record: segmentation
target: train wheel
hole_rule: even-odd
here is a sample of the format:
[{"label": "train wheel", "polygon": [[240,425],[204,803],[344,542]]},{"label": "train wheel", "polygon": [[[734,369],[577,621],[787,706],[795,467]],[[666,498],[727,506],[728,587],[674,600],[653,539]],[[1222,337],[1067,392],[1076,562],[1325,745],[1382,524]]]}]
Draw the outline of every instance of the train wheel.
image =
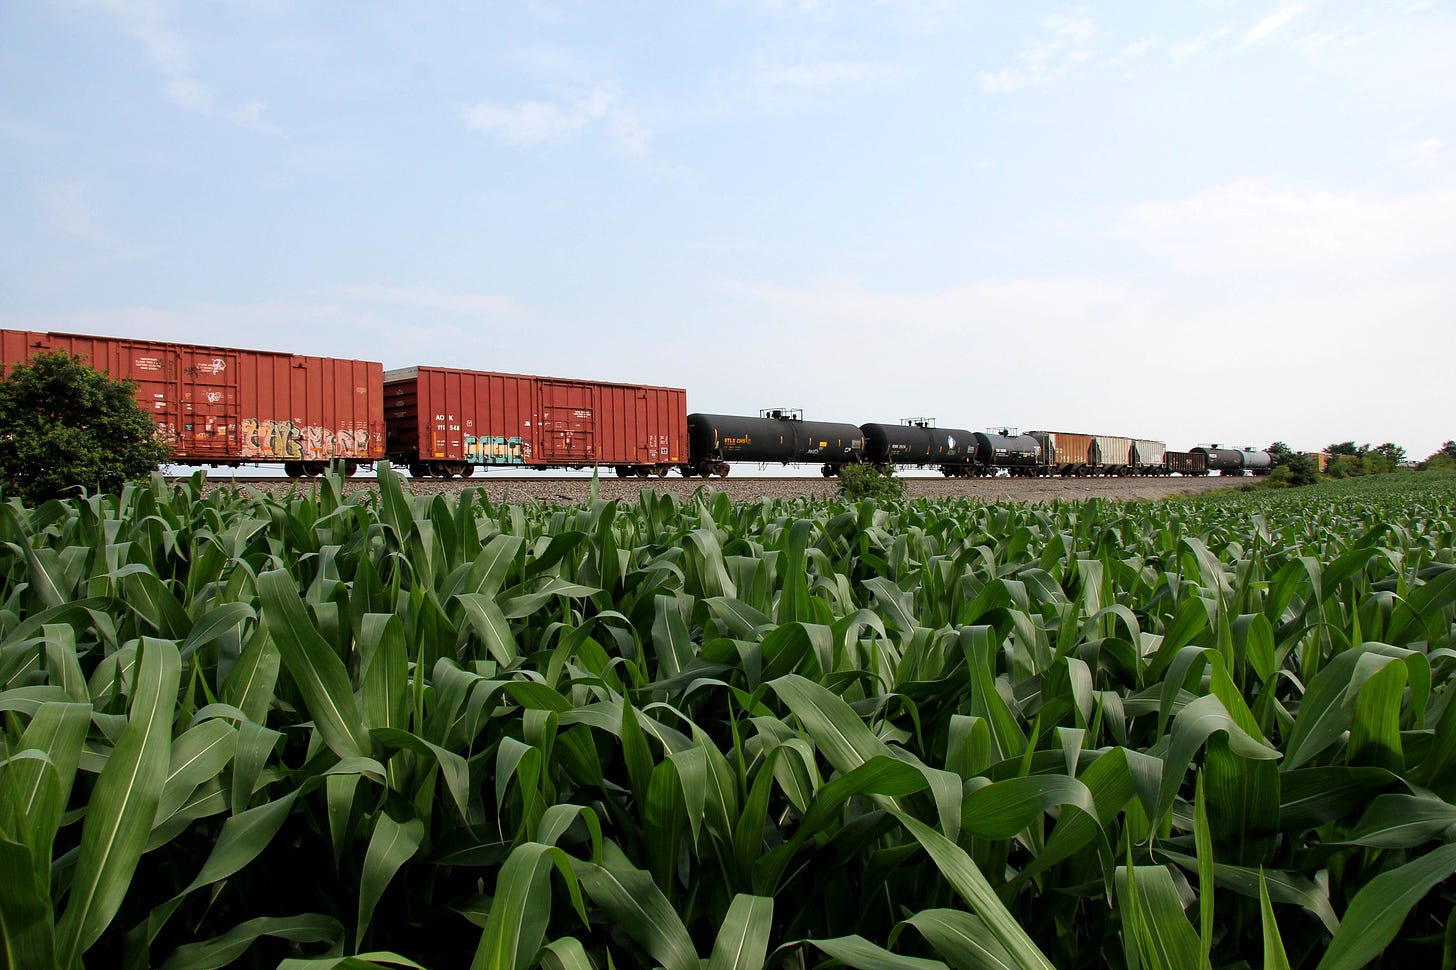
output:
[{"label": "train wheel", "polygon": [[343,468],[343,473],[345,477],[352,477],[356,475],[359,469],[359,463],[355,461],[345,461]]},{"label": "train wheel", "polygon": [[657,477],[664,477],[667,475],[669,470],[667,466],[663,465],[658,465],[654,470]]},{"label": "train wheel", "polygon": [[634,471],[637,477],[646,479],[649,474],[649,469],[645,466],[637,466]]},{"label": "train wheel", "polygon": [[431,470],[434,476],[444,479],[448,479],[452,477],[454,473],[453,467],[450,463],[442,462],[437,462],[432,465]]},{"label": "train wheel", "polygon": [[730,467],[726,462],[718,464],[714,470],[719,478],[725,478],[729,475]]},{"label": "train wheel", "polygon": [[326,466],[321,463],[313,462],[304,462],[302,466],[304,477],[315,477],[322,473]]},{"label": "train wheel", "polygon": [[624,478],[628,477],[631,471],[627,466],[616,466],[615,471],[616,475],[620,478]]},{"label": "train wheel", "polygon": [[290,461],[284,462],[284,470],[287,477],[294,478],[301,477],[303,473],[301,463]]},{"label": "train wheel", "polygon": [[475,466],[469,463],[461,463],[458,469],[460,476],[464,478],[469,478],[474,474]]},{"label": "train wheel", "polygon": [[428,468],[424,463],[412,462],[407,466],[410,476],[414,478],[421,478],[428,477],[430,473]]}]

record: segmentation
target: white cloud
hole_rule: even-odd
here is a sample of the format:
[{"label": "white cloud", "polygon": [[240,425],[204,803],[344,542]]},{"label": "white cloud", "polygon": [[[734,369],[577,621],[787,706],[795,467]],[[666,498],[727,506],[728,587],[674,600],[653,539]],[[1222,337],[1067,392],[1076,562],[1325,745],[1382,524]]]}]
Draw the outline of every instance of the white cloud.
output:
[{"label": "white cloud", "polygon": [[510,103],[484,101],[462,108],[462,116],[468,127],[497,137],[517,147],[530,147],[549,142],[565,142],[573,140],[595,124],[603,123],[619,147],[634,155],[646,154],[650,147],[651,131],[620,105],[618,89],[615,84],[599,84],[585,94],[567,102],[529,101]]},{"label": "white cloud", "polygon": [[228,119],[238,126],[275,134],[280,132],[279,127],[264,117],[265,107],[263,102],[254,100],[239,106],[228,113]]},{"label": "white cloud", "polygon": [[1169,54],[1172,60],[1180,62],[1209,49],[1232,34],[1232,29],[1227,26],[1221,26],[1215,29],[1199,35],[1186,41],[1175,44],[1170,47]]},{"label": "white cloud", "polygon": [[1441,169],[1449,165],[1450,157],[1447,141],[1438,137],[1426,137],[1412,143],[1399,146],[1394,154],[1397,160],[1416,168],[1431,170]]},{"label": "white cloud", "polygon": [[1265,40],[1288,24],[1305,11],[1305,7],[1299,3],[1282,7],[1262,20],[1247,32],[1243,40],[1243,44],[1253,44]]},{"label": "white cloud", "polygon": [[[190,43],[172,21],[171,5],[155,0],[95,0],[98,4],[116,17],[131,36],[145,47],[154,65],[162,76],[162,94],[176,106],[199,115],[213,117],[219,114],[217,91],[195,74]],[[251,101],[220,113],[238,126],[271,133],[277,133],[277,127],[261,119],[263,104],[258,101]]]},{"label": "white cloud", "polygon": [[1049,16],[1042,19],[1043,36],[1022,48],[1013,66],[980,72],[977,77],[983,91],[990,93],[1010,93],[1029,86],[1040,86],[1060,79],[1091,59],[1095,53],[1091,46],[1099,34],[1093,22],[1083,14]]},{"label": "white cloud", "polygon": [[1242,179],[1209,188],[1182,199],[1149,201],[1134,207],[1113,230],[1114,237],[1142,248],[1174,266],[1191,271],[1308,272],[1339,278],[1385,271],[1411,261],[1456,255],[1456,189],[1446,188],[1394,196],[1280,188],[1257,179]]},{"label": "white cloud", "polygon": [[1157,37],[1145,37],[1127,44],[1119,54],[1123,59],[1133,59],[1141,57],[1153,50],[1163,42]]}]

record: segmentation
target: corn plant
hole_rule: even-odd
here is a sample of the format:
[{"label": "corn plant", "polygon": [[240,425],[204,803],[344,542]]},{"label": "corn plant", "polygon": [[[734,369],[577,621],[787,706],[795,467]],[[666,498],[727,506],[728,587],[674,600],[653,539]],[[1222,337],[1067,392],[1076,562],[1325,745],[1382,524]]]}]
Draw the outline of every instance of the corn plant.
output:
[{"label": "corn plant", "polygon": [[1449,674],[1456,654],[1456,476],[1426,475],[1176,503],[732,502],[713,491],[571,507],[491,505],[479,495],[415,497],[385,468],[377,492],[345,497],[336,477],[288,497],[162,483],[29,508],[13,500],[0,506],[0,932],[10,966],[598,968],[1254,967],[1353,968],[1371,964],[1454,965],[1456,714]]}]

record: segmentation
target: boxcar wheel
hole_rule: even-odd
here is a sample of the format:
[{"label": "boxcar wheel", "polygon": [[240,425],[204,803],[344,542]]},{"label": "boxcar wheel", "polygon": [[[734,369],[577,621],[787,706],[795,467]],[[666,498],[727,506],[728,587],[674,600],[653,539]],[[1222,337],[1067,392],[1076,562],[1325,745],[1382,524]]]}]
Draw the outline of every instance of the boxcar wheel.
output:
[{"label": "boxcar wheel", "polygon": [[629,476],[631,470],[626,466],[616,466],[615,471],[616,475],[620,478],[625,478]]},{"label": "boxcar wheel", "polygon": [[286,477],[295,478],[302,477],[303,471],[301,462],[288,461],[284,463],[284,469]]},{"label": "boxcar wheel", "polygon": [[462,478],[469,478],[474,474],[475,466],[469,463],[462,463],[459,467],[459,473]]},{"label": "boxcar wheel", "polygon": [[410,476],[414,478],[423,478],[429,476],[429,469],[422,463],[409,463],[408,468]]}]

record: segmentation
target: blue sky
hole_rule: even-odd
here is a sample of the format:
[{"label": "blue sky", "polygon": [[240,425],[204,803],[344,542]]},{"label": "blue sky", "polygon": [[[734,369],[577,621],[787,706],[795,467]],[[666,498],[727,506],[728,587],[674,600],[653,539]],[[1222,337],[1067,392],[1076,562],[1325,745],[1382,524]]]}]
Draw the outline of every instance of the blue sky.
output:
[{"label": "blue sky", "polygon": [[382,360],[686,386],[690,409],[747,414],[778,405],[853,424],[932,414],[945,427],[1014,426],[1160,437],[1177,449],[1208,441],[1317,448],[1335,440],[1395,441],[1422,458],[1456,433],[1451,390],[1456,327],[1456,6],[1405,0],[1064,3],[845,2],[523,3],[4,1],[0,23],[0,324]]}]

